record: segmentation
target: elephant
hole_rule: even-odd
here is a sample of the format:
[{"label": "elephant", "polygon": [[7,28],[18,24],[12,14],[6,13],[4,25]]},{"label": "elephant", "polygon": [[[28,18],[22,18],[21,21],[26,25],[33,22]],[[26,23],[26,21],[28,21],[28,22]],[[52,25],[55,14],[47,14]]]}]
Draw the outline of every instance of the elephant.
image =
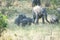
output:
[{"label": "elephant", "polygon": [[22,24],[22,26],[31,25],[31,23],[34,23],[33,19],[29,17],[27,17],[23,14],[24,15],[19,15],[15,20],[15,24],[19,25],[18,26]]},{"label": "elephant", "polygon": [[53,15],[50,20],[50,23],[54,24],[55,23],[59,23],[59,21],[58,17]]},{"label": "elephant", "polygon": [[21,20],[27,17],[23,14],[20,14],[15,20],[15,24],[20,25]]},{"label": "elephant", "polygon": [[39,0],[32,0],[32,7],[36,6],[37,5],[41,6],[39,5],[41,5],[41,1]]},{"label": "elephant", "polygon": [[22,26],[31,25],[31,23],[34,23],[33,19],[29,17],[25,18],[22,20],[21,21]]},{"label": "elephant", "polygon": [[42,23],[45,23],[44,19],[44,17],[49,24],[49,22],[47,18],[47,12],[45,7],[42,7],[38,5],[34,7],[33,7],[32,11],[33,15],[33,18],[35,23],[38,24],[39,18],[42,18]]}]

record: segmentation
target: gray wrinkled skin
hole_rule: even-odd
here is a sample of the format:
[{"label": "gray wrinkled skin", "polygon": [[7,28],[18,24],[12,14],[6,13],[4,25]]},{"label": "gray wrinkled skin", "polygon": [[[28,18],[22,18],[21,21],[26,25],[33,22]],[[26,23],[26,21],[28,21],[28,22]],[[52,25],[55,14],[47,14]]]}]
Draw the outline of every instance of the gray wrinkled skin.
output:
[{"label": "gray wrinkled skin", "polygon": [[32,10],[34,22],[37,24],[38,24],[39,18],[42,18],[42,23],[45,23],[44,19],[45,17],[45,19],[49,24],[49,21],[47,19],[47,15],[46,8],[42,8],[42,7],[38,5],[34,7],[33,8]]}]

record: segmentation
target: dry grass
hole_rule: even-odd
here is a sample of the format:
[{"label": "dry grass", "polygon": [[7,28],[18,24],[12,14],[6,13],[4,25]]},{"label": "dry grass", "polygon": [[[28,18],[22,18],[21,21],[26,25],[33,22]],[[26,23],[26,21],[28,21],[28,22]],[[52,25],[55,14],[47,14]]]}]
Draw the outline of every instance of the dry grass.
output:
[{"label": "dry grass", "polygon": [[[16,23],[15,25],[13,21],[9,22],[8,21],[8,26],[4,32],[3,31],[1,38],[0,36],[0,40],[60,40],[60,26],[59,28],[60,25],[58,24],[51,24],[45,23],[47,24],[42,24],[41,21],[39,25],[31,24],[33,25],[29,26],[28,25],[24,27],[21,26],[17,26]],[[12,18],[12,20],[13,20],[13,19]]]},{"label": "dry grass", "polygon": [[[8,28],[3,32],[1,38],[0,36],[0,40],[60,40],[60,28],[58,26],[54,27],[54,25],[50,24],[52,25],[48,24],[49,25],[45,24],[35,25],[34,24],[30,26],[23,27],[19,26],[21,27],[15,26],[6,27]],[[44,26],[43,27],[43,25],[44,25]],[[46,27],[46,25],[47,25],[47,26]]]}]

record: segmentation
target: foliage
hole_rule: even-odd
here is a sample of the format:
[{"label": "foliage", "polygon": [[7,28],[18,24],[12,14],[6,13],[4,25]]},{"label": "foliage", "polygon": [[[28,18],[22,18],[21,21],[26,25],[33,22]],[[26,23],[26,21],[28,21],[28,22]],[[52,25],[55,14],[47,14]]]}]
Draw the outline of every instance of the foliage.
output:
[{"label": "foliage", "polygon": [[47,8],[47,13],[49,14],[53,14],[57,15],[58,13],[58,11],[54,9],[51,9]]},{"label": "foliage", "polygon": [[7,15],[8,18],[14,16],[14,14],[18,13],[18,8],[16,8],[12,6],[12,7],[9,8],[5,7],[0,7],[1,12],[3,15]]},{"label": "foliage", "polygon": [[0,13],[0,27],[7,27],[6,18],[8,18]]},{"label": "foliage", "polygon": [[59,5],[60,4],[60,0],[51,0],[51,3],[54,4]]},{"label": "foliage", "polygon": [[8,26],[7,25],[6,21],[7,17],[4,15],[0,13],[0,35],[1,37],[1,33],[6,29],[4,28]]}]

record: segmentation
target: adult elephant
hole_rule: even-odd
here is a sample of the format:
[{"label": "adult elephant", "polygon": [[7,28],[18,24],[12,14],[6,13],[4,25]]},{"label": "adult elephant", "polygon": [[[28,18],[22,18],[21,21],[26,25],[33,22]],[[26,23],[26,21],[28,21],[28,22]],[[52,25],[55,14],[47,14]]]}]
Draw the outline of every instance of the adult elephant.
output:
[{"label": "adult elephant", "polygon": [[39,5],[41,5],[41,1],[39,0],[32,0],[32,7],[36,6],[37,5],[41,6]]},{"label": "adult elephant", "polygon": [[40,7],[42,6],[36,5],[38,6],[33,7],[32,12],[33,12],[33,16],[34,22],[38,24],[39,18],[42,18],[42,22],[45,23],[44,19],[44,17],[49,24],[49,21],[47,19],[47,15],[46,8]]}]

